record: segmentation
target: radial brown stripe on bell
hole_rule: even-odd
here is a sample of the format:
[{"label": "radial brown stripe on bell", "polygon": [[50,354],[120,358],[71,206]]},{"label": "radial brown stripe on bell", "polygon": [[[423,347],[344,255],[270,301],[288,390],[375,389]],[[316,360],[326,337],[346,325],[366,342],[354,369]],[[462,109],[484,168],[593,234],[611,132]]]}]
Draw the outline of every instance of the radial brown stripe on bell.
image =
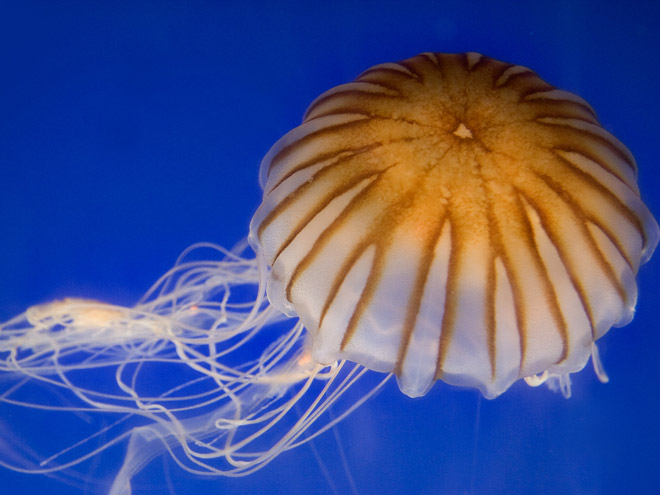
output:
[{"label": "radial brown stripe on bell", "polygon": [[[497,371],[497,349],[496,340],[497,334],[496,315],[498,311],[496,305],[497,296],[496,273],[496,262],[500,259],[511,285],[513,298],[513,312],[516,316],[516,326],[519,336],[521,363],[524,359],[525,353],[525,320],[524,307],[521,303],[520,283],[511,283],[515,278],[513,271],[513,259],[510,251],[506,247],[501,219],[498,219],[498,206],[502,203],[490,186],[486,191],[489,203],[487,213],[489,228],[488,236],[491,248],[488,265],[488,274],[486,280],[486,293],[488,298],[486,309],[486,320],[490,361],[491,361],[491,374],[494,381]],[[518,221],[513,223],[518,227],[513,235],[513,240],[521,240],[520,237],[525,238],[525,230],[520,231],[519,216]],[[515,204],[504,206],[505,215],[507,219],[511,219],[511,211],[516,212]],[[522,364],[517,366],[520,370]],[[505,198],[509,200],[516,198]]]},{"label": "radial brown stripe on bell", "polygon": [[[349,193],[354,189],[358,194],[363,190],[371,185],[374,181],[378,179],[380,172],[366,172],[365,174],[354,177],[354,182],[347,183],[342,187],[334,190],[328,193],[317,202],[315,206],[305,209],[306,213],[300,217],[295,226],[289,230],[288,234],[282,241],[274,253],[272,258],[274,263],[280,255],[291,243],[309,224],[330,202],[330,200]],[[269,221],[277,215],[283,213],[277,210],[272,210],[275,216],[267,218]],[[287,206],[288,204],[283,202],[282,205]],[[263,224],[267,227],[270,224]]]},{"label": "radial brown stripe on bell", "polygon": [[450,253],[448,261],[448,274],[445,289],[445,297],[443,319],[441,323],[441,333],[436,368],[436,379],[443,379],[444,369],[444,365],[455,333],[458,307],[460,296],[459,286],[462,266],[466,264],[464,258],[465,250],[465,243],[469,241],[456,227],[453,217],[454,212],[450,209],[448,220],[450,227],[450,233],[452,241]]},{"label": "radial brown stripe on bell", "polygon": [[317,174],[327,167],[335,167],[342,164],[347,167],[351,165],[347,162],[376,148],[383,145],[380,143],[371,143],[373,144],[354,147],[341,148],[317,155],[312,158],[294,163],[288,167],[286,173],[283,173],[272,186],[270,191],[273,191],[290,178],[300,172],[310,171],[310,176],[304,180],[311,182],[315,179]]},{"label": "radial brown stripe on bell", "polygon": [[[591,111],[586,107],[579,105],[572,101],[555,99],[549,100],[544,100],[540,98],[534,99],[527,98],[526,101],[520,103],[527,107],[529,111],[534,113],[536,119],[550,118],[557,119],[568,119],[582,122],[592,125],[598,125],[598,121]],[[532,95],[537,95],[540,93],[536,92]]]},{"label": "radial brown stripe on bell", "polygon": [[498,371],[497,366],[497,349],[496,340],[497,336],[496,321],[496,288],[495,257],[492,252],[488,264],[488,268],[487,275],[485,279],[485,292],[486,296],[485,313],[485,325],[486,331],[488,352],[491,374],[491,380],[495,380]]},{"label": "radial brown stripe on bell", "polygon": [[[567,110],[571,110],[576,116],[580,116],[585,120],[590,120],[593,124],[598,125],[597,116],[595,110],[585,100],[574,94],[569,92],[554,88],[555,89],[545,90],[530,93],[524,96],[520,101],[533,105],[539,103],[543,105],[544,111],[538,111],[539,115],[543,113],[561,113],[561,111],[556,111],[563,106]],[[553,112],[547,112],[548,108],[554,110]]]},{"label": "radial brown stripe on bell", "polygon": [[[314,243],[311,250],[303,256],[295,267],[286,287],[287,300],[292,300],[292,290],[299,278],[313,263],[333,237],[337,235],[338,230],[344,228],[357,218],[364,218],[363,211],[373,209],[374,204],[369,202],[370,197],[373,197],[373,191],[383,179],[380,177],[366,187],[356,196],[336,215],[334,219]],[[372,229],[370,223],[374,221],[374,217],[380,216],[382,209],[381,205],[378,212],[367,217],[370,221],[364,225],[364,232],[359,238],[368,240],[376,234]]]},{"label": "radial brown stripe on bell", "polygon": [[[558,334],[561,341],[561,351],[553,363],[561,363],[567,356],[570,350],[567,327],[555,289],[551,282],[547,267],[543,262],[537,241],[534,236],[532,226],[529,218],[525,213],[520,197],[516,194],[513,214],[520,230],[518,231],[526,247],[533,265],[532,270],[540,283],[542,296],[543,306],[550,315],[555,330]],[[519,327],[524,334],[521,339],[525,344],[521,350],[521,356],[520,369],[524,369],[527,363],[527,351],[531,345],[527,343],[531,340],[529,336],[532,330],[529,326],[521,322]],[[512,249],[508,252],[506,257],[509,264],[511,273],[515,273],[520,261],[519,253]],[[526,284],[519,283],[516,293],[523,298]],[[532,312],[530,307],[526,309],[528,315]],[[517,278],[521,279],[523,274],[519,272]],[[508,238],[512,237],[509,232]]]},{"label": "radial brown stripe on bell", "polygon": [[406,307],[405,319],[401,334],[401,342],[393,371],[397,374],[401,374],[403,364],[410,344],[411,336],[418,322],[419,311],[427,288],[427,279],[429,275],[431,267],[434,261],[434,251],[445,223],[446,212],[429,228],[424,229],[422,237],[420,240],[420,254],[418,258],[418,263],[415,269],[415,284],[413,293]]},{"label": "radial brown stripe on bell", "polygon": [[576,224],[581,226],[581,232],[589,247],[591,256],[597,263],[609,284],[614,289],[621,300],[624,304],[628,302],[625,288],[619,283],[613,269],[612,265],[605,254],[599,249],[593,237],[587,228],[587,223],[588,219],[584,216],[575,198],[570,196],[562,186],[556,182],[553,178],[539,174],[539,178],[547,184],[557,195],[573,212],[580,221]]},{"label": "radial brown stripe on bell", "polygon": [[378,83],[366,82],[357,82],[340,86],[324,94],[313,102],[307,110],[303,121],[309,121],[327,115],[347,113],[374,115],[373,109],[383,105],[388,105],[390,101],[400,98],[400,92]]},{"label": "radial brown stripe on bell", "polygon": [[[288,171],[291,166],[291,162],[296,163],[307,160],[316,159],[317,151],[321,148],[325,150],[324,154],[333,152],[338,153],[346,149],[357,148],[374,144],[363,139],[359,139],[365,127],[370,125],[370,121],[366,117],[358,115],[351,116],[331,116],[306,125],[305,132],[301,132],[297,129],[288,134],[279,144],[274,154],[272,149],[261,165],[268,169],[267,178],[275,177],[279,178],[287,172],[274,173],[282,169]],[[356,132],[343,133],[347,130]]]},{"label": "radial brown stripe on bell", "polygon": [[[322,159],[328,160],[339,155],[364,150],[370,152],[381,146],[394,146],[398,143],[429,138],[427,131],[413,122],[395,121],[388,117],[378,118],[360,118],[338,124],[334,123],[338,119],[343,119],[343,116],[331,116],[318,119],[302,126],[315,126],[312,132],[289,142],[276,153],[265,166],[269,168],[269,190],[295,172],[317,164]],[[383,167],[373,155],[363,157],[367,165]],[[325,120],[331,121],[329,126],[320,125]],[[351,167],[346,167],[345,174],[351,174]],[[385,162],[392,161],[381,154]],[[372,138],[379,135],[379,139]],[[381,153],[390,153],[389,150]]]},{"label": "radial brown stripe on bell", "polygon": [[385,267],[384,258],[384,247],[377,244],[374,257],[374,261],[367,277],[365,286],[360,294],[355,307],[351,314],[339,346],[339,351],[345,351],[347,346],[353,337],[370,304],[372,304],[374,295],[378,287],[381,282],[383,271]]},{"label": "radial brown stripe on bell", "polygon": [[384,64],[374,67],[364,72],[358,76],[356,80],[369,83],[376,84],[389,89],[398,93],[401,98],[405,98],[407,85],[413,77],[410,71],[397,64]]},{"label": "radial brown stripe on bell", "polygon": [[[581,149],[570,147],[567,142],[560,146],[555,146],[547,148],[558,156],[567,161],[574,167],[591,176],[605,187],[612,190],[611,192],[620,197],[626,195],[630,197],[636,197],[639,201],[639,192],[635,183],[631,184],[624,174],[621,173],[620,167],[615,163],[608,162],[606,157],[601,156],[591,148],[588,149],[584,147]],[[621,186],[623,186],[628,190],[623,194],[617,191],[621,191]],[[626,202],[625,198],[620,201]]]},{"label": "radial brown stripe on bell", "polygon": [[[341,267],[333,278],[332,284],[328,294],[324,301],[319,320],[319,327],[323,326],[325,317],[329,309],[334,302],[340,289],[351,269],[353,269],[358,260],[362,256],[368,248],[373,246],[373,238],[369,236],[365,236],[357,242],[349,254],[342,262]],[[346,332],[343,332],[342,343],[345,338]],[[374,254],[377,258],[378,253]]]},{"label": "radial brown stripe on bell", "polygon": [[601,127],[579,119],[567,118],[546,115],[536,117],[533,121],[549,129],[553,129],[557,134],[560,143],[569,143],[573,142],[577,148],[585,146],[590,146],[606,150],[615,158],[603,160],[603,163],[610,163],[625,164],[632,179],[631,182],[635,183],[636,175],[636,164],[629,152],[624,146],[605,131]]},{"label": "radial brown stripe on bell", "polygon": [[[302,229],[313,218],[334,198],[341,196],[365,180],[374,180],[382,171],[379,166],[375,168],[370,166],[368,160],[361,160],[361,154],[349,155],[324,167],[294,188],[290,187],[285,188],[279,201],[261,222],[257,230],[259,237],[263,237],[265,231],[277,220],[287,216],[293,217],[286,223],[292,225],[277,251],[275,258]],[[356,171],[351,174],[345,174],[345,166],[353,166]]]},{"label": "radial brown stripe on bell", "polygon": [[[520,308],[518,326],[521,337],[521,360],[520,364],[521,376],[525,376],[533,372],[529,365],[529,361],[534,349],[539,353],[551,355],[550,340],[555,339],[557,349],[549,360],[553,364],[562,362],[570,351],[566,323],[557,296],[555,287],[551,283],[547,267],[544,265],[537,241],[534,235],[530,219],[526,213],[519,194],[506,197],[501,197],[494,201],[495,209],[494,215],[502,258],[513,285],[516,305]],[[544,349],[540,351],[534,342],[544,341]],[[536,334],[544,334],[543,338],[536,338]]]},{"label": "radial brown stripe on bell", "polygon": [[[560,187],[567,199],[573,203],[580,211],[583,218],[592,222],[596,225],[608,236],[630,268],[634,270],[638,263],[632,251],[640,251],[632,246],[640,246],[645,242],[642,222],[633,210],[630,205],[624,202],[613,192],[612,188],[608,188],[591,175],[574,166],[572,162],[559,153],[555,153],[557,159],[554,161],[556,168],[552,179],[556,185],[555,189]],[[628,242],[636,237],[640,239],[635,243]]]},{"label": "radial brown stripe on bell", "polygon": [[553,90],[555,88],[542,80],[532,71],[525,67],[515,66],[510,66],[499,74],[493,77],[495,87],[500,90],[510,91],[516,95],[518,102],[523,101],[526,97],[535,93]]},{"label": "radial brown stripe on bell", "polygon": [[[593,245],[579,219],[568,205],[566,205],[550,188],[550,192],[541,186],[542,182],[536,182],[537,187],[519,192],[525,201],[530,204],[538,216],[542,227],[556,248],[563,263],[570,277],[572,285],[579,296],[582,305],[589,320],[592,334],[595,335],[598,324],[598,318],[594,308],[595,300],[593,292],[594,288],[589,286],[588,279],[592,269],[600,272],[601,265],[599,261],[590,259],[594,255]],[[587,260],[581,256],[581,251],[586,253],[591,257]]]},{"label": "radial brown stripe on bell", "polygon": [[[383,182],[390,182],[381,188],[378,200],[387,199],[389,204],[388,210],[371,229],[371,234],[367,242],[375,246],[374,260],[364,288],[360,295],[340,344],[340,351],[344,350],[351,340],[367,310],[373,302],[373,298],[383,280],[383,274],[385,270],[385,260],[394,246],[409,245],[408,256],[411,264],[416,264],[420,258],[431,257],[433,244],[425,242],[425,238],[432,237],[436,232],[445,208],[444,202],[428,204],[428,191],[425,183],[427,179],[425,173],[415,174],[411,177],[403,177],[399,167],[394,166],[384,173]],[[404,297],[399,302],[402,306],[419,305],[423,288],[423,280],[415,278],[412,293],[408,298]],[[360,254],[355,252],[342,270],[344,276]],[[405,320],[403,330],[404,335],[408,324],[414,327],[414,321]],[[419,246],[427,247],[419,253]],[[414,238],[414,245],[408,237]],[[324,307],[324,314],[328,307]]]}]

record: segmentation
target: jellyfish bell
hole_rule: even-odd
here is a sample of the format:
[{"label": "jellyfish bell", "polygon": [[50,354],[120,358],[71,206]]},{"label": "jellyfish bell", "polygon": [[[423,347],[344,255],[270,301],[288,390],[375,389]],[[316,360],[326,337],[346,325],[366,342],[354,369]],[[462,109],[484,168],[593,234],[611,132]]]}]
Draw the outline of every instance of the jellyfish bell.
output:
[{"label": "jellyfish bell", "polygon": [[375,65],[350,82],[328,90],[310,104],[302,124],[281,138],[264,157],[259,175],[265,196],[250,225],[250,243],[270,267],[267,297],[284,313],[298,315],[313,338],[312,356],[319,364],[348,359],[375,371],[396,373],[400,389],[411,397],[424,395],[436,380],[478,388],[488,399],[499,395],[522,377],[531,384],[579,371],[593,355],[595,369],[601,369],[593,343],[612,327],[624,325],[632,319],[637,293],[635,278],[639,265],[649,259],[658,241],[658,225],[638,195],[636,162],[626,147],[601,127],[591,106],[578,96],[551,86],[525,67],[504,63],[476,53],[456,54],[425,53],[401,62]]},{"label": "jellyfish bell", "polygon": [[534,387],[545,382],[570,394],[568,374],[580,370],[591,355],[598,377],[605,379],[595,343],[612,326],[625,324],[632,318],[636,297],[635,275],[658,243],[658,225],[640,199],[634,159],[624,145],[600,127],[593,110],[583,99],[550,86],[528,69],[472,53],[456,55],[426,53],[404,61],[373,66],[352,82],[327,91],[310,104],[302,124],[281,138],[265,156],[259,172],[264,198],[250,225],[251,256],[244,241],[231,251],[209,244],[192,245],[132,308],[83,299],[66,299],[36,306],[0,326],[0,406],[42,412],[51,425],[56,414],[79,422],[57,446],[34,444],[23,453],[5,446],[0,464],[23,472],[64,473],[121,441],[127,444],[126,455],[108,493],[130,495],[132,478],[154,457],[166,451],[186,471],[205,476],[243,476],[263,467],[279,454],[300,445],[331,428],[396,376],[401,390],[411,396],[424,395],[436,380],[479,389],[486,397],[496,397],[521,377]]}]

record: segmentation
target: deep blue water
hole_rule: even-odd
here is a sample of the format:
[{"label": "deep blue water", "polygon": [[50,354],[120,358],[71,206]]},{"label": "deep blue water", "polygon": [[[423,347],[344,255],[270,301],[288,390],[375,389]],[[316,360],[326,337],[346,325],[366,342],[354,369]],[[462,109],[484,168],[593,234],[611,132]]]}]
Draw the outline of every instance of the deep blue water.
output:
[{"label": "deep blue water", "polygon": [[[261,157],[280,136],[299,123],[306,105],[322,91],[351,79],[371,64],[407,58],[423,51],[457,52],[474,51],[531,67],[548,82],[581,95],[594,106],[604,127],[622,140],[638,159],[641,192],[653,213],[660,214],[658,158],[660,95],[657,49],[660,45],[660,4],[651,1],[493,2],[353,2],[329,2],[327,7],[244,1],[230,7],[220,2],[23,2],[0,6],[0,317],[2,321],[37,303],[74,295],[130,305],[193,242],[207,240],[229,247],[246,235],[249,221],[261,198],[256,174]],[[612,330],[600,343],[601,357],[612,381],[600,385],[589,366],[574,378],[573,399],[519,384],[494,401],[479,400],[476,392],[437,384],[425,398],[413,400],[400,394],[394,383],[341,424],[339,430],[354,481],[360,494],[589,494],[656,493],[660,486],[660,334],[654,312],[660,301],[660,259],[657,255],[639,274],[640,297],[635,320],[625,328]],[[155,461],[136,480],[135,493],[164,493],[168,478],[178,493],[333,493],[309,448],[305,446],[284,454],[262,470],[246,478],[199,480],[186,475],[171,463]],[[1,493],[94,493],[91,487],[70,486],[57,479],[0,470]],[[348,484],[332,434],[316,444],[336,482],[337,493],[348,493]],[[47,433],[58,424],[30,423],[27,415],[0,418],[5,427],[17,431],[26,426]],[[96,477],[111,479],[112,469],[94,465]],[[0,448],[13,448],[2,437]]]}]

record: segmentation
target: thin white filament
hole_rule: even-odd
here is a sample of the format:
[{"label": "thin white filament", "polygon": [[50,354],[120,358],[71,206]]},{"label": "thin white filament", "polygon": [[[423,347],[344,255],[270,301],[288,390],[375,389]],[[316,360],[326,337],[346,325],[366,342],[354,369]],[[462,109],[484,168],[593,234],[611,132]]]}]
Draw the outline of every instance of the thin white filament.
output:
[{"label": "thin white filament", "polygon": [[[71,435],[69,443],[52,452],[43,452],[40,459],[0,460],[1,465],[25,472],[46,472],[66,471],[117,443],[128,441],[126,458],[109,492],[113,494],[130,494],[130,479],[150,460],[166,450],[186,471],[203,475],[243,476],[261,468],[282,452],[294,448],[331,428],[382,387],[390,375],[382,375],[375,383],[354,387],[368,375],[362,366],[342,361],[325,367],[311,361],[308,336],[300,321],[287,318],[270,306],[265,296],[266,265],[256,257],[245,257],[245,243],[230,251],[211,244],[196,244],[182,253],[174,267],[161,277],[135,306],[129,308],[89,300],[67,299],[33,307],[0,327],[0,405],[41,410],[44,414],[69,413],[84,423],[82,438]],[[95,415],[107,416],[95,432],[87,430]],[[33,394],[35,387],[45,392]]]}]

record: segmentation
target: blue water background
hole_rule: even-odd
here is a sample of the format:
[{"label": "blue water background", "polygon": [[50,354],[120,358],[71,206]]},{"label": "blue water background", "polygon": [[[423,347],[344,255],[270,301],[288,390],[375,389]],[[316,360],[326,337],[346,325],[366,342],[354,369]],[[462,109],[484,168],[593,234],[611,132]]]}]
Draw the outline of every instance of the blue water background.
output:
[{"label": "blue water background", "polygon": [[[651,210],[660,215],[659,125],[660,89],[658,62],[660,3],[647,1],[495,2],[359,2],[355,0],[321,3],[237,2],[1,2],[0,20],[0,319],[5,320],[33,304],[67,296],[91,297],[125,305],[134,302],[188,244],[204,240],[230,246],[246,235],[248,223],[261,198],[256,174],[261,157],[280,136],[299,123],[306,105],[323,90],[350,80],[372,64],[407,58],[423,51],[459,52],[476,51],[533,68],[548,82],[581,95],[594,106],[604,127],[622,140],[638,158],[641,191]],[[589,367],[574,378],[573,399],[519,383],[494,401],[479,400],[477,392],[437,384],[425,398],[413,400],[400,394],[394,383],[341,424],[338,429],[359,494],[581,494],[660,493],[660,334],[656,316],[660,301],[660,255],[641,269],[639,305],[635,320],[625,328],[612,330],[600,343],[602,359],[612,381],[601,385]],[[178,494],[197,493],[333,493],[309,447],[286,453],[262,470],[246,478],[198,480],[159,458],[136,478],[135,493],[167,493],[168,481]],[[0,470],[0,494],[94,494],[91,487],[69,486],[56,479]],[[317,444],[340,494],[348,493],[349,486],[332,433]],[[0,419],[10,429],[37,428],[46,433],[57,424],[23,424],[21,415]],[[94,476],[110,480],[113,471],[96,465]]]}]

